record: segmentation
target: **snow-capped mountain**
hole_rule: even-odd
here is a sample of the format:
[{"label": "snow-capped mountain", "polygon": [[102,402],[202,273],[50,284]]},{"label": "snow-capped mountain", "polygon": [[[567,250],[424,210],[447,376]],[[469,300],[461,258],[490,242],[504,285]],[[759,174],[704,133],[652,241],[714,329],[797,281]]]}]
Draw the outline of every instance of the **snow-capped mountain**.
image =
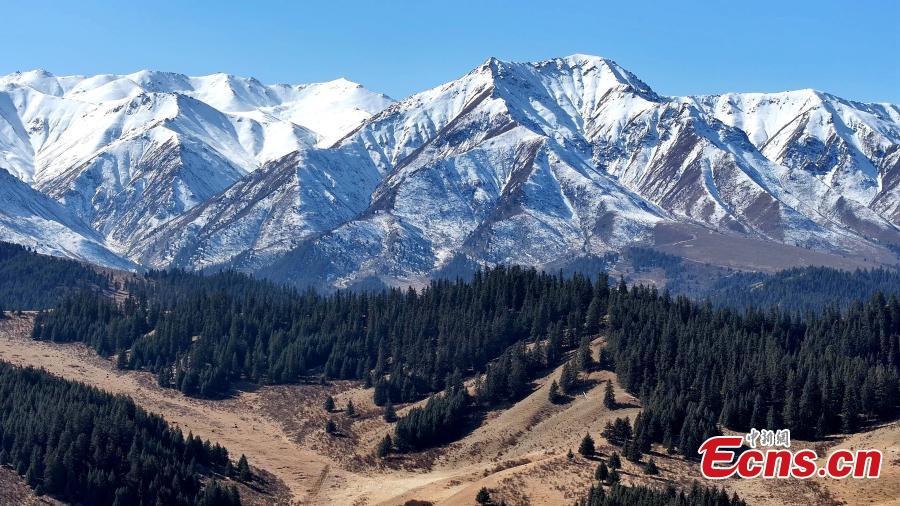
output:
[{"label": "snow-capped mountain", "polygon": [[691,99],[661,98],[635,76],[608,59],[577,55],[538,63],[511,63],[492,59],[460,79],[391,105],[327,151],[308,149],[271,164],[185,216],[159,228],[129,253],[147,265],[233,265],[305,281],[310,270],[324,273],[328,284],[349,285],[371,276],[398,283],[431,275],[462,254],[476,262],[548,265],[566,259],[618,250],[630,243],[649,240],[656,224],[686,222],[764,240],[836,251],[850,249],[865,241],[899,241],[897,226],[861,202],[847,198],[809,171],[785,166],[765,157],[742,131],[720,121]]},{"label": "snow-capped mountain", "polygon": [[814,91],[665,98],[613,61],[584,54],[532,63],[519,63],[490,59],[461,78],[396,103],[344,80],[317,85],[265,86],[255,80],[222,75],[199,78],[156,72],[84,78],[58,78],[35,72],[0,78],[0,162],[99,231],[112,249],[144,266],[202,268],[231,266],[301,283],[348,287],[373,279],[395,285],[425,279],[457,262],[556,266],[581,257],[601,256],[635,243],[652,243],[660,226],[687,225],[731,236],[843,254],[900,244],[900,133],[900,108],[894,105],[860,104]]},{"label": "snow-capped mountain", "polygon": [[778,164],[812,174],[845,197],[868,206],[896,224],[900,223],[900,148],[900,106],[889,104],[867,104],[849,101],[811,89],[780,93],[752,93],[694,97],[692,101],[725,124],[741,129],[765,157]]},{"label": "snow-capped mountain", "polygon": [[40,253],[79,259],[103,266],[125,269],[131,269],[136,266],[105,247],[102,236],[72,215],[56,201],[33,189],[0,167],[0,241],[10,242],[25,245]]},{"label": "snow-capped mountain", "polygon": [[254,79],[220,74],[195,78],[178,74],[144,71],[128,75],[73,76],[57,77],[41,70],[0,77],[0,161],[22,180],[54,198],[106,237],[110,244],[120,249],[171,218],[177,217],[225,189],[266,162],[304,147],[333,141],[391,102],[388,98],[343,79],[326,83],[296,86],[282,85],[265,86]]}]

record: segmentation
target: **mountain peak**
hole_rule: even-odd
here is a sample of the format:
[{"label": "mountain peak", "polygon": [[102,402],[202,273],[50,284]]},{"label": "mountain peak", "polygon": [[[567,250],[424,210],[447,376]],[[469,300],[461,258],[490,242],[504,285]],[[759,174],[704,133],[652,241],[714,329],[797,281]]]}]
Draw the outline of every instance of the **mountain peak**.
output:
[{"label": "mountain peak", "polygon": [[362,87],[362,85],[356,82],[350,80],[344,77],[339,77],[339,78],[329,81],[323,84],[329,84],[337,86],[342,86],[346,87],[357,88]]},{"label": "mountain peak", "polygon": [[42,68],[38,68],[33,70],[25,72],[24,75],[31,75],[41,77],[55,77],[54,74]]},{"label": "mountain peak", "polygon": [[576,64],[602,64],[619,66],[611,59],[600,56],[581,53],[576,53],[560,58],[555,58],[552,60],[564,60]]},{"label": "mountain peak", "polygon": [[599,90],[618,88],[637,94],[648,100],[655,101],[660,99],[653,90],[636,76],[611,59],[599,56],[577,53],[572,55],[531,62],[514,62],[491,57],[467,75],[483,75],[489,72],[493,81],[510,79],[514,81],[527,82],[537,80],[546,82],[550,80],[554,81],[574,79],[580,83],[591,82],[592,86]]}]

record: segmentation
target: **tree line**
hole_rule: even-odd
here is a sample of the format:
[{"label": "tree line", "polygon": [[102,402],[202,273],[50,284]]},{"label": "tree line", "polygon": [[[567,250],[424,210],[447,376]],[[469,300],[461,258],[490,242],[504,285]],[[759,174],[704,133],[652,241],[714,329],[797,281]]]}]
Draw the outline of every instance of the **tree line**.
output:
[{"label": "tree line", "polygon": [[161,417],[147,413],[126,396],[112,395],[91,387],[53,376],[42,370],[16,367],[0,361],[0,465],[10,466],[39,494],[47,494],[64,501],[77,504],[144,505],[165,504],[177,505],[214,504],[226,506],[240,504],[240,498],[235,487],[221,485],[210,476],[236,474],[225,448],[170,427]]},{"label": "tree line", "polygon": [[[645,287],[611,286],[605,273],[593,281],[581,275],[549,274],[519,267],[500,267],[477,272],[470,281],[436,280],[422,290],[322,294],[303,292],[229,272],[206,276],[176,271],[150,273],[127,286],[131,297],[118,304],[97,293],[78,293],[38,316],[33,332],[36,339],[86,342],[105,355],[115,355],[120,368],[155,371],[160,384],[195,396],[214,397],[228,394],[234,381],[248,380],[259,383],[293,383],[327,378],[358,379],[372,387],[375,404],[407,403],[444,391],[409,422],[411,429],[394,437],[411,449],[438,443],[450,427],[475,409],[504,405],[529,393],[533,377],[573,355],[552,394],[568,394],[577,384],[579,372],[595,365],[615,370],[626,390],[640,398],[646,409],[638,430],[643,448],[654,441],[694,458],[698,444],[724,426],[737,430],[759,427],[792,429],[796,437],[810,438],[857,430],[863,423],[895,417],[898,380],[900,317],[896,292],[887,298],[879,293],[843,310],[834,305],[803,314],[783,309],[734,309],[696,302]],[[457,378],[475,378],[474,395],[463,402],[448,402]],[[609,340],[600,357],[592,358],[588,342],[607,324]]]},{"label": "tree line", "polygon": [[37,310],[50,308],[62,299],[80,290],[109,286],[110,282],[106,275],[102,274],[90,266],[70,260],[61,259],[38,254],[24,246],[0,242],[0,316],[3,311]]},{"label": "tree line", "polygon": [[864,302],[855,302],[844,312],[833,306],[824,308],[820,314],[809,313],[804,317],[774,308],[768,310],[748,309],[741,311],[695,303],[684,297],[673,298],[646,286],[629,289],[621,284],[609,298],[609,345],[616,374],[624,387],[641,399],[644,407],[639,435],[646,443],[659,442],[694,459],[700,442],[717,433],[719,424],[741,431],[751,428],[788,428],[796,438],[819,438],[831,433],[856,431],[866,421],[887,420],[896,416],[900,358],[900,301],[895,293],[888,298],[879,293]]},{"label": "tree line", "polygon": [[817,312],[832,305],[846,310],[853,302],[867,299],[879,292],[886,294],[900,293],[900,271],[881,268],[865,270],[846,271],[823,267],[806,267],[789,269],[770,274],[737,272],[720,278],[713,283],[711,287],[699,295],[710,299],[714,305],[743,309],[747,307],[767,308],[777,305],[782,311],[806,313],[810,311]]},{"label": "tree line", "polygon": [[580,275],[565,277],[517,267],[502,267],[477,273],[470,282],[439,280],[419,291],[394,289],[377,293],[337,293],[325,295],[310,291],[302,292],[229,272],[206,276],[175,271],[151,273],[126,287],[132,296],[120,305],[95,292],[84,292],[71,296],[37,317],[33,338],[61,342],[78,341],[87,343],[104,355],[116,355],[119,367],[155,371],[161,385],[177,388],[187,395],[213,397],[227,394],[237,379],[263,383],[297,383],[321,373],[330,378],[363,380],[376,387],[376,401],[409,402],[448,388],[447,378],[457,371],[466,376],[485,371],[489,363],[517,343],[543,341],[550,335],[547,353],[552,363],[569,347],[576,345],[582,333],[596,330],[606,308],[607,277],[596,283]]},{"label": "tree line", "polygon": [[736,494],[729,496],[724,489],[702,487],[695,482],[688,491],[679,491],[670,486],[664,489],[660,489],[644,486],[624,486],[617,483],[607,488],[597,485],[592,486],[587,493],[586,497],[576,502],[574,506],[747,506]]}]

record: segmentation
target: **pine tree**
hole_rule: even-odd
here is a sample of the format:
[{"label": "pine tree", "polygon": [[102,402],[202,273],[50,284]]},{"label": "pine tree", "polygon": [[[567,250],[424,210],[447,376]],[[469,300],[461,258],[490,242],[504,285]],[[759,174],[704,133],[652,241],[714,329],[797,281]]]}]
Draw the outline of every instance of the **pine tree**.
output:
[{"label": "pine tree", "polygon": [[575,456],[572,450],[570,448],[567,452],[566,456],[569,461],[570,461],[574,460],[574,456]]},{"label": "pine tree", "polygon": [[650,428],[649,423],[646,423],[644,416],[641,412],[636,415],[633,432],[634,442],[637,449],[641,452],[646,452],[650,451],[652,442],[651,439]]},{"label": "pine tree", "polygon": [[392,451],[393,447],[393,442],[391,436],[388,434],[386,434],[379,443],[376,450],[376,456],[380,458],[384,458],[386,456]]},{"label": "pine tree", "polygon": [[475,499],[478,504],[483,505],[491,505],[492,501],[490,493],[486,487],[482,487],[477,494]]},{"label": "pine tree", "polygon": [[614,370],[614,365],[612,356],[610,350],[605,346],[600,349],[598,359],[598,367],[602,370],[606,370],[610,371]]},{"label": "pine tree", "polygon": [[328,419],[325,426],[325,432],[330,435],[334,434],[337,432],[337,428],[335,423],[332,419]]},{"label": "pine tree", "polygon": [[647,463],[644,469],[644,473],[648,475],[659,475],[659,470],[654,460],[655,459],[650,458]]},{"label": "pine tree", "polygon": [[578,374],[575,366],[571,360],[565,363],[561,372],[559,384],[561,391],[567,395],[571,395],[573,392],[578,380]]},{"label": "pine tree", "polygon": [[778,420],[776,411],[774,406],[770,406],[767,412],[766,423],[767,428],[777,427],[781,424]]},{"label": "pine tree", "polygon": [[334,411],[336,406],[333,398],[330,394],[326,399],[324,403],[324,408],[326,412],[330,413]]},{"label": "pine tree", "polygon": [[751,412],[750,425],[751,428],[761,428],[765,420],[765,415],[763,411],[763,403],[761,395],[757,393],[754,399],[753,407]]},{"label": "pine tree", "polygon": [[588,432],[583,438],[580,444],[578,451],[581,455],[588,457],[594,455],[595,451],[595,442]]},{"label": "pine tree", "polygon": [[627,460],[634,462],[640,462],[643,455],[639,447],[639,445],[636,439],[633,439],[626,444],[624,453]]},{"label": "pine tree", "polygon": [[548,393],[548,398],[551,403],[557,403],[561,400],[560,393],[559,383],[555,380],[553,380],[549,388]]},{"label": "pine tree", "polygon": [[605,300],[603,300],[599,297],[595,296],[591,301],[587,308],[585,318],[585,331],[590,335],[596,334],[599,330],[602,317],[605,312]]},{"label": "pine tree", "polygon": [[826,418],[825,413],[822,413],[817,421],[815,429],[815,434],[816,438],[820,439],[826,436],[829,432],[828,427],[828,423]]},{"label": "pine tree", "polygon": [[397,416],[392,403],[389,398],[384,407],[383,417],[384,421],[388,423],[392,423],[397,420]]},{"label": "pine tree", "polygon": [[609,474],[607,477],[607,483],[611,485],[618,483],[620,480],[620,474],[618,470],[617,469],[613,469]]},{"label": "pine tree", "polygon": [[609,474],[609,470],[605,462],[601,461],[597,468],[595,472],[595,479],[600,482],[602,482],[606,480]]},{"label": "pine tree", "polygon": [[669,454],[674,453],[674,442],[671,428],[666,424],[662,441],[663,446],[664,446]]},{"label": "pine tree", "polygon": [[127,352],[123,349],[117,353],[116,362],[116,367],[120,370],[124,370],[128,368]]},{"label": "pine tree", "polygon": [[604,394],[603,403],[607,409],[611,410],[616,408],[616,403],[615,396],[611,380],[607,380]]},{"label": "pine tree", "polygon": [[24,478],[30,487],[35,488],[42,480],[44,471],[43,468],[43,460],[38,449],[39,447],[34,447],[31,453],[31,460]]},{"label": "pine tree", "polygon": [[594,365],[594,362],[590,346],[590,338],[587,336],[583,336],[576,354],[576,361],[578,369],[582,371],[588,371],[592,369]]},{"label": "pine tree", "polygon": [[619,456],[617,452],[613,452],[609,459],[609,467],[614,470],[621,468],[621,461]]},{"label": "pine tree", "polygon": [[248,482],[252,480],[252,474],[246,457],[243,453],[238,461],[237,468],[239,479],[243,482]]},{"label": "pine tree", "polygon": [[348,400],[347,405],[345,411],[346,416],[351,418],[356,416],[355,408],[352,402],[352,400]]},{"label": "pine tree", "polygon": [[855,392],[853,392],[849,383],[848,383],[844,393],[843,406],[841,412],[842,424],[841,428],[843,433],[850,433],[856,431],[859,427],[858,413],[859,411],[859,399]]}]

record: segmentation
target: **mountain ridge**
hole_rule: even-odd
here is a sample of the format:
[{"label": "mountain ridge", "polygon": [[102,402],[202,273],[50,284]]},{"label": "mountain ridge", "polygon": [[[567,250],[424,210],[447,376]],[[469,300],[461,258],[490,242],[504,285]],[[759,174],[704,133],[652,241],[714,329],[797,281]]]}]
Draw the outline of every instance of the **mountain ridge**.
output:
[{"label": "mountain ridge", "polygon": [[[36,185],[65,204],[92,202],[82,217],[104,232],[118,252],[146,267],[237,268],[287,276],[309,259],[323,271],[315,276],[323,286],[349,286],[373,277],[391,285],[429,278],[459,256],[474,264],[516,263],[543,266],[585,256],[602,256],[635,243],[652,245],[658,226],[681,223],[725,234],[845,255],[861,251],[885,251],[883,245],[900,244],[900,106],[849,101],[818,91],[664,97],[611,59],[579,54],[536,62],[517,63],[491,58],[458,79],[395,102],[382,101],[380,109],[338,135],[292,133],[293,150],[278,156],[232,154],[264,142],[266,135],[252,137],[258,144],[242,141],[243,121],[254,131],[286,124],[307,128],[289,120],[295,109],[272,109],[273,95],[301,92],[304,86],[263,85],[254,79],[218,74],[197,78],[146,71],[128,75],[128,81],[193,90],[186,97],[210,108],[210,114],[174,115],[163,126],[189,132],[214,154],[203,167],[235,167],[232,177],[219,173],[208,178],[222,183],[206,192],[179,182],[191,165],[179,160],[169,168],[152,166],[142,174],[169,174],[148,192],[142,179],[110,187],[103,172],[78,176],[100,183],[83,189],[66,181]],[[83,92],[116,84],[115,92],[137,99],[118,75],[84,78]],[[0,152],[10,159],[25,148],[4,140],[3,124],[0,120]],[[105,193],[132,196],[107,211],[96,198]],[[37,75],[36,84],[66,94],[80,89],[66,80],[68,90]],[[328,94],[308,110],[329,110]],[[212,130],[216,110],[225,130]],[[0,100],[11,86],[0,77]],[[337,87],[360,89],[349,81]],[[178,190],[195,198],[177,199]],[[119,162],[130,170],[140,164]],[[118,224],[112,232],[103,223]]]}]

